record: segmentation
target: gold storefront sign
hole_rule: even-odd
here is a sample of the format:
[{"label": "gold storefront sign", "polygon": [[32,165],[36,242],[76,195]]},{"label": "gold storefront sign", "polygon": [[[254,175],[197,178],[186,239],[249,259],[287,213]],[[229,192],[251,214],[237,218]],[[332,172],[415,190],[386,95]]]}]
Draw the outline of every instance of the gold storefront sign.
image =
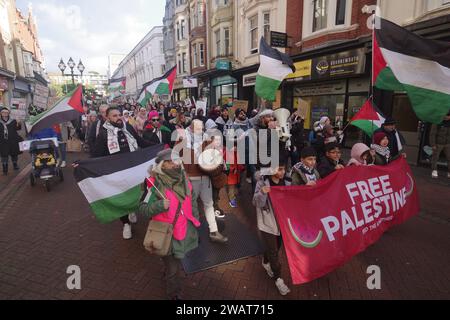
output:
[{"label": "gold storefront sign", "polygon": [[296,68],[296,72],[291,74],[287,76],[287,79],[301,78],[306,77],[310,77],[312,72],[312,61],[311,59],[309,60],[301,61],[294,64]]}]

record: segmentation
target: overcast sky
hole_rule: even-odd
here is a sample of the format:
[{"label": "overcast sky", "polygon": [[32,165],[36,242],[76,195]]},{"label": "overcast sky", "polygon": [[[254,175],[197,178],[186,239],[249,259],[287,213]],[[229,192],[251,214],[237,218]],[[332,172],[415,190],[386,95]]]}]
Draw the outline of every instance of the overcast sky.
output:
[{"label": "overcast sky", "polygon": [[[150,31],[152,27],[161,25],[164,14],[165,0],[82,0],[36,0],[31,2],[37,22],[40,45],[43,50],[47,71],[52,72],[59,71],[57,65],[62,57],[66,63],[71,55],[77,64],[81,58],[88,71],[95,71],[106,74],[109,53],[129,53],[140,40]],[[16,0],[17,6],[25,15],[28,11],[28,5],[31,1],[23,0]]]}]

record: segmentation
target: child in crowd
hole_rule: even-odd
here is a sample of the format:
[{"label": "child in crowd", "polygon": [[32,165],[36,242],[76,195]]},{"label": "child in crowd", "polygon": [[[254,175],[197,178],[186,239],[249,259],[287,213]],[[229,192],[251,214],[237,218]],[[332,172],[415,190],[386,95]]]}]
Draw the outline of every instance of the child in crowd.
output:
[{"label": "child in crowd", "polygon": [[375,161],[375,151],[371,149],[366,145],[362,143],[358,143],[353,146],[353,147],[351,151],[351,159],[348,164],[347,166],[366,166],[373,165]]},{"label": "child in crowd", "polygon": [[394,160],[391,155],[391,153],[389,147],[389,140],[387,134],[383,132],[377,132],[374,136],[374,142],[371,147],[374,149],[376,153],[375,158],[375,165],[387,165]]},{"label": "child in crowd", "polygon": [[260,172],[256,173],[257,183],[252,204],[256,207],[258,228],[261,232],[262,239],[265,244],[266,250],[262,264],[270,278],[275,279],[275,284],[281,295],[286,296],[290,291],[281,276],[281,266],[279,258],[279,251],[282,245],[282,240],[280,231],[268,196],[272,187],[281,186],[285,186],[289,183],[285,179],[286,167],[284,164],[275,169],[268,168],[266,173]]},{"label": "child in crowd", "polygon": [[320,180],[320,175],[316,168],[317,162],[317,155],[315,149],[312,147],[307,147],[302,150],[301,155],[301,161],[293,167],[292,172],[292,185],[297,186],[303,185],[312,186],[316,185],[317,181]]},{"label": "child in crowd", "polygon": [[335,143],[330,143],[325,146],[325,156],[320,162],[318,167],[318,171],[322,179],[326,178],[328,176],[337,170],[341,170],[345,168],[344,163],[341,158],[342,154],[339,144]]}]

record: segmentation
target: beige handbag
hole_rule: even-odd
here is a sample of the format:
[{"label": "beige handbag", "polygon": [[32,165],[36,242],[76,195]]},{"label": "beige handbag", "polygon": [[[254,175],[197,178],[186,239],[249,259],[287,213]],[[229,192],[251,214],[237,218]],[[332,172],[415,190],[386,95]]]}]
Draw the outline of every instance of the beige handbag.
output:
[{"label": "beige handbag", "polygon": [[67,142],[67,152],[76,153],[78,153],[82,151],[82,144],[80,140],[73,137],[71,137]]},{"label": "beige handbag", "polygon": [[181,201],[178,206],[176,215],[173,224],[169,224],[169,223],[151,220],[148,226],[146,235],[143,244],[146,250],[155,255],[164,257],[169,255],[171,247],[173,235],[173,229],[177,222],[181,212]]}]

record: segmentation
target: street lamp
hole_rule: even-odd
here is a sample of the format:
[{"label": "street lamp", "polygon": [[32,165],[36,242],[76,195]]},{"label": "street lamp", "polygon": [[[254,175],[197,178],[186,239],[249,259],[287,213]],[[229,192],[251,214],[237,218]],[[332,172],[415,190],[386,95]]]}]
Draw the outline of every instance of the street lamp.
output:
[{"label": "street lamp", "polygon": [[[67,62],[67,66],[65,64],[62,58],[61,59],[58,65],[58,66],[61,71],[63,76],[71,76],[73,85],[75,84],[75,80],[74,77],[79,75],[75,75],[74,73],[74,69],[76,65],[76,64],[72,58],[71,56],[68,62]],[[77,68],[81,75],[81,79],[83,75],[84,70],[85,72],[85,67],[80,59],[79,63],[77,67]],[[64,72],[66,69],[68,67],[70,68],[71,72],[70,74],[64,74]]]}]

